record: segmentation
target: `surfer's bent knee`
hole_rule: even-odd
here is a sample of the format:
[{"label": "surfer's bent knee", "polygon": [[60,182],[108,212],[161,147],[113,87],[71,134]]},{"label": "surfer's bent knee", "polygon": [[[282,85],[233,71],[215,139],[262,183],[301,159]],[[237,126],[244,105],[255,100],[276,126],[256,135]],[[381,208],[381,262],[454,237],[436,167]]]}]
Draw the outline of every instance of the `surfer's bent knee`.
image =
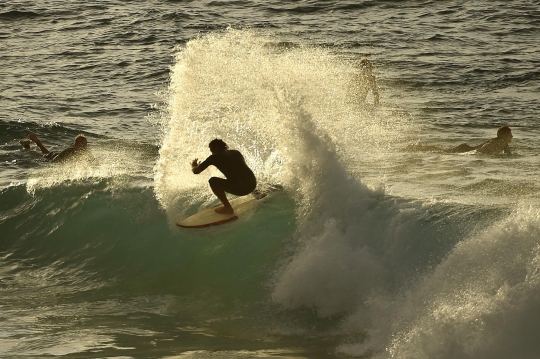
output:
[{"label": "surfer's bent knee", "polygon": [[223,179],[216,177],[211,177],[208,181],[210,186],[212,187],[216,187],[220,188],[221,186],[219,184]]}]

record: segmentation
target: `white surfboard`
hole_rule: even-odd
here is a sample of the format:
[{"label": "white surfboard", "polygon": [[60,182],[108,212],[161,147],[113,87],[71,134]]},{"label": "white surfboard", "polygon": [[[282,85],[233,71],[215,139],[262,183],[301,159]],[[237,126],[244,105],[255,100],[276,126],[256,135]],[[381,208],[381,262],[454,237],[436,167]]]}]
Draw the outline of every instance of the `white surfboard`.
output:
[{"label": "white surfboard", "polygon": [[234,214],[221,214],[214,211],[217,206],[203,210],[191,216],[184,219],[177,223],[178,226],[186,228],[201,228],[219,225],[235,220],[255,208],[259,202],[259,200],[265,197],[267,195],[262,193],[256,194],[251,194],[236,198],[229,201],[234,210]]}]

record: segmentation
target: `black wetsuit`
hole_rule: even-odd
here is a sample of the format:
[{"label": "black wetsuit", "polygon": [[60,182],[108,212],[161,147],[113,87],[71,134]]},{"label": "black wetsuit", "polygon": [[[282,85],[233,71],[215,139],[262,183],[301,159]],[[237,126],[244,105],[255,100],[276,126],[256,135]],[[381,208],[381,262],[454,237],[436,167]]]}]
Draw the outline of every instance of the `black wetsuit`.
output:
[{"label": "black wetsuit", "polygon": [[255,176],[251,170],[247,165],[241,153],[236,150],[226,150],[214,153],[201,163],[198,167],[201,171],[205,170],[208,166],[213,165],[221,171],[225,175],[226,179],[215,177],[210,178],[209,182],[211,186],[215,186],[224,190],[225,192],[240,196],[249,194],[255,190],[257,184]]}]

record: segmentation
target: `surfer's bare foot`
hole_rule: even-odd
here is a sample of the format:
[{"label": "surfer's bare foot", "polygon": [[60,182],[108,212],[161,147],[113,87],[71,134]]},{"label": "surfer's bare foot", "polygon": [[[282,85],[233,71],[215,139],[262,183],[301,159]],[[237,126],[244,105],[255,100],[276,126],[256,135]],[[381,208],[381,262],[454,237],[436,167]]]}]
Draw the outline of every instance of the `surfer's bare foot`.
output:
[{"label": "surfer's bare foot", "polygon": [[18,142],[25,148],[23,149],[30,150],[30,141],[28,140],[22,140]]},{"label": "surfer's bare foot", "polygon": [[38,141],[38,139],[36,135],[32,133],[28,135],[28,138],[34,142]]},{"label": "surfer's bare foot", "polygon": [[233,214],[234,212],[233,208],[231,207],[219,207],[215,209],[215,212],[222,214]]}]

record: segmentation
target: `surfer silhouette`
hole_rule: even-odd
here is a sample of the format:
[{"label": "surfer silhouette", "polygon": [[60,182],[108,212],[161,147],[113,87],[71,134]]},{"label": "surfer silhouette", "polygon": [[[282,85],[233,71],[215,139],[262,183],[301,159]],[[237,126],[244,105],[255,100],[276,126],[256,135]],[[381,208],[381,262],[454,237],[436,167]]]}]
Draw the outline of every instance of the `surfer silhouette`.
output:
[{"label": "surfer silhouette", "polygon": [[208,166],[213,165],[221,171],[225,175],[226,179],[215,177],[211,177],[208,181],[213,192],[223,204],[223,207],[219,207],[214,210],[218,213],[227,214],[235,213],[227,198],[225,193],[230,193],[239,196],[247,195],[255,190],[257,183],[255,176],[251,169],[246,164],[244,158],[240,152],[236,150],[230,150],[227,144],[220,139],[214,139],[209,144],[209,148],[212,154],[205,160],[201,164],[196,157],[191,163],[193,174],[198,174],[205,170]]},{"label": "surfer silhouette", "polygon": [[23,140],[19,141],[25,150],[30,151],[30,140],[34,142],[40,149],[42,153],[43,157],[53,162],[62,162],[87,152],[87,141],[86,137],[82,134],[77,135],[75,139],[73,147],[69,147],[60,152],[56,151],[50,151],[44,146],[40,140],[35,134],[32,133],[28,135],[29,140]]},{"label": "surfer silhouette", "polygon": [[373,69],[372,63],[366,58],[363,58],[358,61],[358,66],[360,69],[360,73],[356,75],[357,86],[357,90],[358,98],[360,102],[365,103],[369,91],[371,90],[373,94],[374,100],[375,105],[379,104],[379,96],[377,83],[372,71]]},{"label": "surfer silhouette", "polygon": [[465,143],[449,149],[445,149],[432,145],[420,145],[416,144],[407,146],[404,150],[413,152],[416,151],[430,151],[452,153],[463,153],[475,150],[479,153],[488,154],[501,154],[499,153],[511,154],[509,144],[513,137],[510,127],[504,124],[503,126],[499,127],[497,133],[497,137],[486,141],[477,146],[471,146]]}]

